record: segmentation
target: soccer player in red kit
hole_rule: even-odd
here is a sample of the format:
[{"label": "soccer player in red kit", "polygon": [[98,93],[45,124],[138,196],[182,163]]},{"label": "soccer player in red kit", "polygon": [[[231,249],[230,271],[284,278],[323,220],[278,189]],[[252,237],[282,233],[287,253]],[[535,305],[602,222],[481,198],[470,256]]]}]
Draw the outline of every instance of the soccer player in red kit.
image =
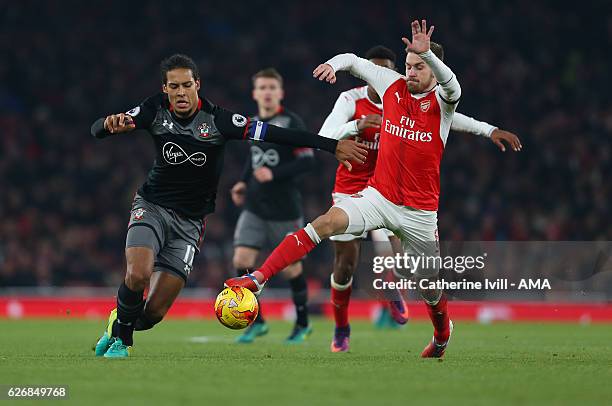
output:
[{"label": "soccer player in red kit", "polygon": [[[334,204],[363,190],[374,173],[378,154],[382,108],[382,102],[375,89],[369,85],[351,89],[341,93],[319,132],[323,136],[336,139],[352,138],[361,143],[368,151],[368,155],[364,163],[354,164],[350,172],[341,164],[337,169],[332,197]],[[353,276],[359,260],[360,243],[367,233],[361,235],[345,234],[335,235],[330,237],[334,244],[335,257],[331,282],[331,298],[336,326],[331,345],[331,352],[345,352],[349,350],[350,327],[348,319],[348,307],[351,295]],[[456,112],[452,119],[451,130],[485,136],[498,144],[502,139],[512,145],[518,141],[516,135],[499,129],[491,125]],[[384,309],[376,324],[389,323],[393,326],[404,324],[408,321],[408,308],[399,292],[381,303]],[[375,242],[374,248],[376,256],[393,256],[395,251],[401,251],[401,241],[388,229],[379,229],[370,231],[372,241]],[[366,59],[377,65],[395,70],[396,54],[384,46],[378,45],[368,50],[364,55]],[[431,48],[442,55],[441,49],[438,44],[431,42]]]},{"label": "soccer player in red kit", "polygon": [[[461,90],[459,83],[452,71],[429,49],[433,26],[427,31],[426,20],[412,22],[412,41],[402,38],[406,45],[406,78],[396,72],[351,54],[338,55],[315,69],[314,76],[332,83],[336,82],[335,71],[346,70],[369,83],[381,98],[383,105],[378,159],[374,173],[365,189],[337,203],[327,212],[299,231],[286,237],[272,253],[259,270],[245,276],[226,280],[227,286],[242,286],[256,292],[260,290],[267,279],[308,253],[324,238],[345,233],[357,235],[374,229],[387,228],[399,236],[406,253],[428,257],[439,256],[437,225],[441,158]],[[440,289],[419,283],[419,292],[425,301],[434,329],[433,339],[422,352],[421,357],[443,357],[453,326],[449,318],[446,297]],[[437,266],[422,266],[411,270],[419,282],[437,280]]]}]

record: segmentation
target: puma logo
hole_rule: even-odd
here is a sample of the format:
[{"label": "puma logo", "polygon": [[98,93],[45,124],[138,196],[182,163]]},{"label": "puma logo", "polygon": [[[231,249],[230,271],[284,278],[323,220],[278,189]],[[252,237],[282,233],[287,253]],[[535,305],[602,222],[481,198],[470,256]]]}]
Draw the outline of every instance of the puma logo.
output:
[{"label": "puma logo", "polygon": [[295,234],[293,234],[293,236],[296,240],[297,244],[297,246],[304,245],[299,239],[297,235]]}]

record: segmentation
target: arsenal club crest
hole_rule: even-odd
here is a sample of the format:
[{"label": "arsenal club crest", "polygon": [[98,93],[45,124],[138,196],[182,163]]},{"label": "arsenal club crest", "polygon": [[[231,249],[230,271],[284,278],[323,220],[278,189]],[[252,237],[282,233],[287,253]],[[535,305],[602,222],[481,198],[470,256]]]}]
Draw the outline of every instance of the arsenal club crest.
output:
[{"label": "arsenal club crest", "polygon": [[139,208],[134,211],[133,212],[133,220],[137,221],[143,219],[144,213],[147,211],[143,208]]},{"label": "arsenal club crest", "polygon": [[431,104],[431,100],[427,100],[425,101],[421,101],[420,106],[421,111],[423,112],[427,112],[429,109]]},{"label": "arsenal club crest", "polygon": [[204,122],[198,126],[199,136],[203,138],[207,138],[209,136],[210,128],[208,124]]}]

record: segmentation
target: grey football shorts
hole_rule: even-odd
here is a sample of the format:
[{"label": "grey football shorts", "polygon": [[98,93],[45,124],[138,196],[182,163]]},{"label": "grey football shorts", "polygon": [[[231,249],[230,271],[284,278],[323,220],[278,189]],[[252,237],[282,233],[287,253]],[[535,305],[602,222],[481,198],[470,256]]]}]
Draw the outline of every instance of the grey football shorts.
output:
[{"label": "grey football shorts", "polygon": [[202,241],[204,233],[204,221],[190,219],[178,214],[173,210],[157,205],[146,200],[139,195],[136,195],[133,202],[126,240],[126,248],[133,247],[150,247],[154,252],[155,256],[154,271],[170,272],[186,280],[193,267],[193,259],[199,252],[199,247]]},{"label": "grey football shorts", "polygon": [[287,235],[296,232],[304,226],[303,222],[303,218],[287,221],[272,221],[263,219],[251,211],[243,210],[238,220],[234,235],[234,247],[242,246],[253,248],[260,250],[267,244],[274,249]]}]

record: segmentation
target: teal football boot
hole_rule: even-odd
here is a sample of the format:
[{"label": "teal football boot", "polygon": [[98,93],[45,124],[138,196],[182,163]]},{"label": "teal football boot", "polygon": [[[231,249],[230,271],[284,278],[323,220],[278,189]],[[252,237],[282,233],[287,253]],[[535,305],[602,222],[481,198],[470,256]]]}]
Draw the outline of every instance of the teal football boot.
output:
[{"label": "teal football boot", "polygon": [[270,331],[266,323],[254,323],[248,327],[244,333],[236,338],[236,343],[251,343],[258,337],[266,335]]},{"label": "teal football boot", "polygon": [[109,348],[104,355],[105,358],[126,358],[130,356],[132,350],[132,346],[128,346],[123,344],[122,340],[119,338],[115,338],[113,342]]},{"label": "teal football boot", "polygon": [[110,347],[114,341],[114,339],[112,336],[112,327],[114,322],[117,318],[117,310],[115,307],[110,313],[108,320],[107,327],[104,333],[97,342],[95,346],[95,356],[103,356],[107,351]]}]

